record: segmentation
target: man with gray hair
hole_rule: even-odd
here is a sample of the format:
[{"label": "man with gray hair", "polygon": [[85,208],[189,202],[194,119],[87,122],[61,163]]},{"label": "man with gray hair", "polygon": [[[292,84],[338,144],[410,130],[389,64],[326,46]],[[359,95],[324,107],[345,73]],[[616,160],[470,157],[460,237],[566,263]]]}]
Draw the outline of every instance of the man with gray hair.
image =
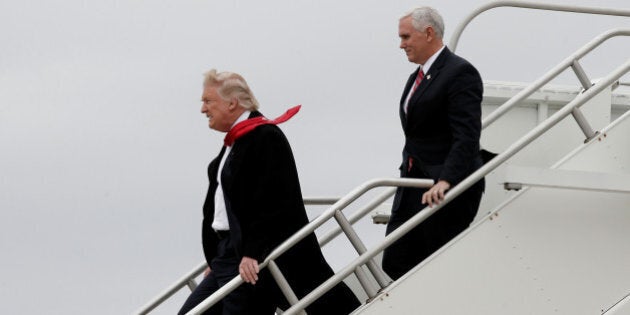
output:
[{"label": "man with gray hair", "polygon": [[[428,7],[419,7],[399,19],[400,48],[404,50],[409,61],[419,65],[409,78],[404,88],[399,107],[399,113],[406,142],[402,151],[401,177],[412,178],[432,178],[436,183],[428,189],[408,188],[398,188],[392,207],[392,214],[385,233],[390,233],[427,206],[431,207],[441,202],[447,191],[483,165],[479,151],[479,141],[481,129],[481,105],[483,86],[479,73],[469,62],[454,54],[443,44],[444,24],[441,16],[435,9]],[[481,180],[385,250],[383,257],[383,268],[394,280],[400,277],[468,227],[476,215],[484,187],[485,181]]]},{"label": "man with gray hair", "polygon": [[[204,254],[209,267],[203,280],[192,293],[182,307],[179,314],[186,313],[239,274],[245,283],[203,314],[244,315],[272,315],[277,307],[286,309],[289,305],[268,270],[259,270],[259,266],[272,250],[308,223],[308,219],[304,208],[295,161],[287,138],[276,125],[289,119],[299,111],[299,105],[276,119],[268,120],[258,110],[259,104],[243,77],[235,73],[211,70],[205,76],[201,111],[208,119],[210,128],[226,134],[221,152],[208,166],[209,187],[203,208],[202,239]],[[277,264],[297,296],[301,298],[333,275],[333,271],[324,259],[315,235],[312,233],[276,260]],[[348,314],[360,305],[358,300],[343,282],[305,309],[310,314]]]}]

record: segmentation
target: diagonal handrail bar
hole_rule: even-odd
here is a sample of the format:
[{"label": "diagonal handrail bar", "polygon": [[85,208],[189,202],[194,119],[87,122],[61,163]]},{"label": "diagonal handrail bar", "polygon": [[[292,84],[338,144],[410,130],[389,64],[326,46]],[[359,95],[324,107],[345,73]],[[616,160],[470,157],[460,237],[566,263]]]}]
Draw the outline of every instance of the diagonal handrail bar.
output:
[{"label": "diagonal handrail bar", "polygon": [[588,43],[577,50],[572,54],[541,77],[522,90],[496,109],[490,113],[487,117],[482,120],[482,129],[484,129],[494,122],[519,103],[524,100],[560,74],[561,73],[574,65],[576,61],[580,59],[607,40],[617,36],[630,36],[630,29],[623,28],[618,28],[616,29],[612,29],[597,36]]},{"label": "diagonal handrail bar", "polygon": [[[352,224],[356,222],[362,218],[384,202],[389,198],[395,193],[396,189],[395,187],[390,187],[383,192],[372,200],[365,206],[362,209],[358,210],[348,217],[348,221]],[[320,247],[324,246],[342,232],[341,226],[334,226],[336,227],[328,232],[328,233],[321,237],[319,241]]]},{"label": "diagonal handrail bar", "polygon": [[207,262],[203,261],[190,271],[184,275],[170,286],[135,312],[135,314],[142,315],[148,314],[157,307],[176,293],[203,272],[207,266]]},{"label": "diagonal handrail bar", "polygon": [[[135,312],[134,314],[143,315],[148,314],[183,288],[200,275],[207,267],[207,262],[204,260],[191,270],[185,274]],[[332,205],[341,198],[334,197],[307,197],[303,199],[305,205]],[[323,237],[319,242],[322,247],[341,232],[341,228],[337,226]],[[361,213],[365,212],[366,213],[378,205],[373,205],[378,199],[371,202],[365,209],[357,211],[359,213],[353,213],[348,220],[353,223],[362,217]]]},{"label": "diagonal handrail bar", "polygon": [[[206,268],[207,264],[204,259],[201,263],[172,284],[134,313],[140,315],[145,315],[149,313],[184,287],[200,275]],[[390,187],[382,193],[369,202],[363,208],[356,211],[347,218],[352,225],[362,218],[394,194],[396,188]],[[340,200],[339,197],[304,197],[304,205],[331,205]],[[341,226],[337,225],[318,240],[320,247],[324,246],[331,241],[342,232]]]},{"label": "diagonal handrail bar", "polygon": [[493,1],[479,7],[465,18],[455,29],[448,46],[455,53],[461,35],[466,27],[475,17],[488,10],[500,7],[516,7],[521,8],[554,11],[577,13],[593,14],[598,15],[621,16],[630,17],[630,10],[626,9],[616,9],[597,7],[590,7],[567,5],[556,4],[514,0],[502,0],[498,1]]},{"label": "diagonal handrail bar", "polygon": [[630,59],[622,65],[567,104],[558,111],[518,140],[505,150],[450,190],[444,197],[443,202],[432,208],[428,206],[408,220],[397,229],[388,235],[376,246],[362,254],[341,270],[284,312],[283,314],[290,315],[302,310],[353,272],[356,266],[364,264],[404,235],[410,230],[422,222],[462,193],[478,181],[539,137],[566,117],[576,108],[582,105],[630,71]]},{"label": "diagonal handrail bar", "polygon": [[[356,188],[338,201],[323,213],[286,240],[270,253],[266,259],[258,266],[261,270],[267,267],[269,262],[276,259],[304,238],[312,233],[319,227],[330,219],[334,217],[335,213],[344,209],[353,202],[367,192],[376,187],[406,187],[427,188],[433,185],[434,181],[430,179],[396,178],[378,178],[366,182]],[[240,276],[237,276],[230,281],[205,300],[188,312],[187,315],[193,315],[200,314],[222,299],[244,282]],[[364,261],[366,262],[372,258],[369,258]],[[356,265],[352,272],[358,265]]]}]

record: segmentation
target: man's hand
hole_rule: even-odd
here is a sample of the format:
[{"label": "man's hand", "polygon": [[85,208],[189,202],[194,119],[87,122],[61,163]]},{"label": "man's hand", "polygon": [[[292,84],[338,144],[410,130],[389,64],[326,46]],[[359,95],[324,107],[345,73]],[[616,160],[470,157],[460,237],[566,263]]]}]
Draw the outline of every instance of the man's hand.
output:
[{"label": "man's hand", "polygon": [[259,268],[257,260],[253,259],[249,257],[243,257],[241,262],[239,266],[239,272],[242,278],[246,283],[255,284],[258,279]]},{"label": "man's hand", "polygon": [[440,203],[444,199],[444,195],[446,191],[450,189],[450,184],[446,181],[440,180],[427,191],[423,194],[422,199],[422,204],[427,204],[432,208],[434,204],[436,205]]},{"label": "man's hand", "polygon": [[211,270],[209,266],[204,270],[204,278],[208,276],[210,274]]}]

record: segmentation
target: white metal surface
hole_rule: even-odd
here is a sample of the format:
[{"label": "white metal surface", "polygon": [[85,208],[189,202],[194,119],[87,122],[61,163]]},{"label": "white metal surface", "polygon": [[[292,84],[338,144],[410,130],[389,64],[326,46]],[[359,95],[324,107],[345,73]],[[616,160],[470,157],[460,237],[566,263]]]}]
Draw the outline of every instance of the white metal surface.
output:
[{"label": "white metal surface", "polygon": [[[534,187],[503,211],[498,212],[464,237],[403,280],[392,285],[371,304],[357,314],[487,314],[598,314],[630,290],[630,254],[627,243],[629,236],[630,214],[627,210],[630,197],[623,194],[596,192],[582,192],[577,194],[573,191]],[[606,207],[602,207],[601,199],[606,199]]]},{"label": "white metal surface", "polygon": [[621,315],[630,314],[630,293],[627,295],[617,303],[615,304],[610,308],[604,312],[603,311],[602,315]]},{"label": "white metal surface", "polygon": [[[480,218],[507,198],[515,194],[513,192],[505,191],[502,186],[505,176],[505,167],[513,165],[531,167],[548,168],[577,147],[582,144],[585,138],[576,123],[570,119],[565,119],[496,170],[486,176],[486,191],[482,199],[478,218]],[[539,120],[543,114],[538,112],[538,108],[530,106],[524,107],[518,107],[513,109],[482,132],[482,147],[493,152],[499,153],[504,151],[517,139],[540,124]],[[594,97],[581,108],[595,130],[600,130],[611,123],[611,90],[608,88]],[[541,93],[540,98],[549,95],[550,105],[543,118],[548,118],[559,110],[558,105],[562,104],[564,93],[555,93],[551,90]],[[484,113],[493,110],[492,106],[483,106]],[[561,94],[556,98],[550,97],[554,94]]]},{"label": "white metal surface", "polygon": [[574,189],[581,190],[589,190],[630,193],[630,174],[597,172],[591,172],[571,170],[543,169],[544,168],[526,167],[510,166],[506,168],[505,183],[518,184],[528,186]]}]

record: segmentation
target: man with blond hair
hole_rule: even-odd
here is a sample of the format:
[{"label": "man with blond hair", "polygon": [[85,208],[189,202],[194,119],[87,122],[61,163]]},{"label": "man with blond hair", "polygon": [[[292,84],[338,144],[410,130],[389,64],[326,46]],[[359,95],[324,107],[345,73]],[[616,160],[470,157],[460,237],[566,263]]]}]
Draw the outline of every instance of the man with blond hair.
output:
[{"label": "man with blond hair", "polygon": [[[277,307],[285,309],[289,306],[268,270],[259,270],[259,266],[272,250],[309,222],[303,203],[295,161],[287,138],[276,125],[289,119],[298,112],[299,107],[293,108],[277,119],[267,120],[258,110],[259,104],[243,77],[235,73],[212,70],[205,75],[201,112],[208,118],[209,128],[226,134],[220,153],[209,165],[208,174],[210,183],[203,209],[202,238],[204,254],[209,267],[206,271],[206,276],[183,305],[179,314],[184,314],[238,275],[246,282],[203,314],[244,315],[272,315]],[[315,235],[311,234],[276,260],[278,265],[299,299],[304,296],[334,274],[324,258]],[[305,310],[310,314],[349,314],[360,304],[346,284],[341,283]]]}]

